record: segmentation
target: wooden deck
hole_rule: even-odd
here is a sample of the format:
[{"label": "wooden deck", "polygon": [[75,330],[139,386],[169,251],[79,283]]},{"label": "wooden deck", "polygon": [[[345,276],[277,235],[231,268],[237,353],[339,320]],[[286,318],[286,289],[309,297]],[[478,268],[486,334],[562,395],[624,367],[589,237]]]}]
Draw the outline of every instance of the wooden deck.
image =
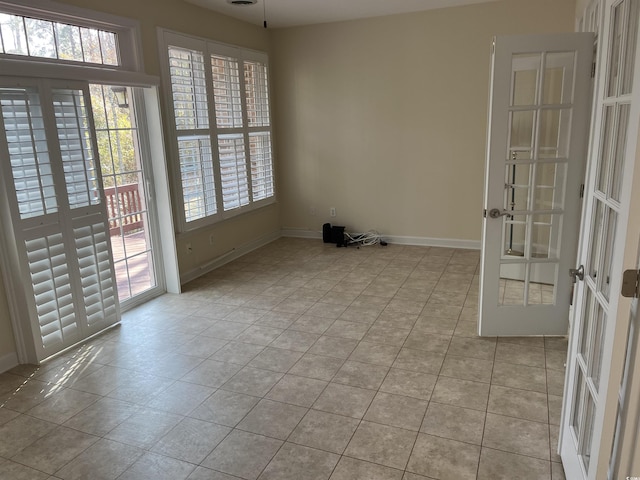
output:
[{"label": "wooden deck", "polygon": [[112,247],[116,273],[116,279],[118,295],[120,301],[126,300],[155,286],[155,276],[152,269],[152,263],[150,247],[147,243],[146,235],[144,231],[133,233],[123,235],[125,236],[115,235],[111,236]]}]

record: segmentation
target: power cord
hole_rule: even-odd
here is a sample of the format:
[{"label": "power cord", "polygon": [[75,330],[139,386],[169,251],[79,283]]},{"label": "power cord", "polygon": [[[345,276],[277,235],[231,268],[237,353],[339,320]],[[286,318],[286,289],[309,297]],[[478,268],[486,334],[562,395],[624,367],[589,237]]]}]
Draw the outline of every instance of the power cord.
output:
[{"label": "power cord", "polygon": [[347,245],[369,246],[379,244],[382,246],[386,246],[387,242],[383,240],[379,232],[373,230],[369,230],[368,232],[356,234],[357,233],[345,233],[345,237],[347,241]]}]

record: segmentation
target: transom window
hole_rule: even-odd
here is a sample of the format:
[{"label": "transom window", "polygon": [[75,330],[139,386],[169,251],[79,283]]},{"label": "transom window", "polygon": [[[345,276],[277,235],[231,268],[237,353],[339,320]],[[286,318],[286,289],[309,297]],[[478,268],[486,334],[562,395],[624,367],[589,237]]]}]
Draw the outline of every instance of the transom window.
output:
[{"label": "transom window", "polygon": [[0,53],[6,54],[81,62],[95,64],[116,66],[120,65],[118,53],[116,33],[102,30],[24,16],[5,13],[0,13]]},{"label": "transom window", "polygon": [[266,54],[163,31],[167,56],[165,79],[171,90],[171,107],[174,149],[180,174],[179,183],[183,207],[180,211],[182,230],[190,230],[275,201],[268,73],[268,60]]}]

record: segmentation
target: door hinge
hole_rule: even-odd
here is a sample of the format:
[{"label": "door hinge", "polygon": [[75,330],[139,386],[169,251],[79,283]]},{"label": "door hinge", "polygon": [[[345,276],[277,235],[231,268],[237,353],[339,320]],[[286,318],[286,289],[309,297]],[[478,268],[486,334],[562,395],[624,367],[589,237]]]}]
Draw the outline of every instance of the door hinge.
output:
[{"label": "door hinge", "polygon": [[483,217],[486,218],[487,218],[487,211],[485,208],[483,211]]},{"label": "door hinge", "polygon": [[591,78],[595,78],[596,72],[596,63],[594,62],[592,63]]},{"label": "door hinge", "polygon": [[624,271],[623,276],[621,291],[621,295],[624,297],[631,298],[638,297],[638,292],[640,272],[639,270],[634,269]]},{"label": "door hinge", "polygon": [[584,198],[585,185],[583,184],[582,183],[580,187],[579,198]]}]

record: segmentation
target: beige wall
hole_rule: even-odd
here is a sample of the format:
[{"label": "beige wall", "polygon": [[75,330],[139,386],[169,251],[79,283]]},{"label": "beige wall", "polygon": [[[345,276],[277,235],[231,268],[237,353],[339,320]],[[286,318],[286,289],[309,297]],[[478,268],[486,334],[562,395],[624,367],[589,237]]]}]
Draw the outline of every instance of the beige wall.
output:
[{"label": "beige wall", "polygon": [[[92,10],[105,12],[135,19],[140,21],[146,74],[160,75],[156,27],[160,26],[181,32],[185,32],[219,41],[265,51],[269,50],[269,32],[260,27],[254,26],[192,5],[181,0],[110,0],[106,2],[102,0],[64,0],[64,2]],[[276,204],[201,231],[178,240],[179,272],[184,273],[227,252],[232,248],[243,245],[279,229],[279,206]],[[5,288],[0,278],[0,358],[15,351],[13,337],[5,295]],[[193,251],[192,255],[186,255],[186,241],[192,243]],[[209,244],[209,234],[214,234],[214,245]]]},{"label": "beige wall", "polygon": [[[275,82],[277,140],[283,228],[319,230],[325,221],[347,226],[350,231],[376,229],[388,235],[480,241],[490,47],[493,34],[574,31],[575,0],[508,0],[470,6],[379,18],[273,31],[272,40],[272,60]],[[329,219],[329,207],[337,207],[337,218]],[[311,207],[316,209],[316,216],[310,215]]]}]

